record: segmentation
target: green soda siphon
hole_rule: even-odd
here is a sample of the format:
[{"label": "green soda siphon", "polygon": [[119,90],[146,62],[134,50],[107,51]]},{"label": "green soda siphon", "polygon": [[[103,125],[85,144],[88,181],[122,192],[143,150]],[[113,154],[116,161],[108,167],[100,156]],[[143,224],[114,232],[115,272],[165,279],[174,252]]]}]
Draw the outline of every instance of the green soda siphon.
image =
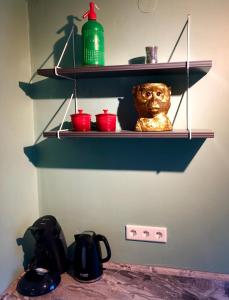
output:
[{"label": "green soda siphon", "polygon": [[83,16],[83,18],[84,18],[88,17],[88,21],[83,25],[82,30],[83,55],[83,65],[98,65],[103,66],[104,64],[104,30],[102,25],[98,22],[96,20],[95,6],[94,2],[90,2],[90,10],[86,12]]}]

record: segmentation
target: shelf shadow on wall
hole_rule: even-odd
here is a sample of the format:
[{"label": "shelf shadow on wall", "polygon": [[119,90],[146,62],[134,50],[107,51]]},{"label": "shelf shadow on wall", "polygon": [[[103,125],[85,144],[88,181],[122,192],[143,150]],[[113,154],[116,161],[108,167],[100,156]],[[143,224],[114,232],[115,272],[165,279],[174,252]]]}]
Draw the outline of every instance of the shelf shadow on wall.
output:
[{"label": "shelf shadow on wall", "polygon": [[[172,87],[172,95],[182,95],[187,88],[186,75],[184,74],[166,74],[162,75],[137,76],[127,77],[89,78],[77,79],[77,94],[78,98],[105,97],[123,97],[132,90],[132,87],[138,84],[149,82],[162,82],[171,87]],[[35,100],[50,99],[62,99],[72,93],[73,85],[72,81],[52,79],[45,79],[33,83],[19,82],[19,87],[24,91],[26,95]],[[190,87],[192,86],[206,74],[205,72],[198,72],[196,73],[192,73],[190,77]]]},{"label": "shelf shadow on wall", "polygon": [[69,138],[60,140],[53,138],[49,138],[33,146],[25,147],[24,151],[28,158],[36,167],[45,168],[89,169],[122,170],[142,170],[159,172],[163,171],[174,172],[183,172],[187,167],[206,139],[194,139],[190,140],[186,139],[117,139],[108,138],[104,139],[84,138]]},{"label": "shelf shadow on wall", "polygon": [[23,264],[24,270],[27,270],[29,266],[29,265],[34,257],[35,245],[35,241],[33,236],[32,235],[31,230],[27,229],[24,234],[23,237],[17,238],[16,241],[18,246],[21,246],[24,254],[23,260]]},{"label": "shelf shadow on wall", "polygon": [[[75,64],[76,66],[80,66],[82,61],[82,38],[80,34],[78,34],[78,28],[75,24],[75,21],[81,21],[81,19],[72,15],[66,17],[67,21],[68,22],[55,32],[58,34],[62,34],[63,36],[55,42],[54,47],[53,45],[53,50],[48,56],[40,65],[37,69],[42,69],[51,58],[53,59],[52,65],[57,66],[64,68],[71,68]],[[36,94],[38,82],[32,83],[33,79],[38,75],[36,70],[32,75],[29,82],[19,82],[19,86],[26,94],[32,98]],[[74,48],[72,42],[72,37],[69,41],[64,53],[63,52],[65,45],[68,40],[69,36],[73,30],[74,42]],[[52,88],[54,88],[50,80],[50,92],[52,92]],[[59,65],[59,61],[60,57],[62,57],[61,61]]]}]

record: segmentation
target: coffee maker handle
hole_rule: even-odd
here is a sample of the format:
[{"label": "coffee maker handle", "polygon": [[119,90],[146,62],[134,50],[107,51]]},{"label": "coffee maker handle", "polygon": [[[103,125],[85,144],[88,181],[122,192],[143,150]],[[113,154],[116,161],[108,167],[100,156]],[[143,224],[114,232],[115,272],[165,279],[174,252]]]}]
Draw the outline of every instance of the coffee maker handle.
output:
[{"label": "coffee maker handle", "polygon": [[96,236],[98,241],[100,241],[104,243],[105,244],[106,252],[107,250],[107,255],[106,257],[101,259],[102,263],[109,261],[111,257],[111,251],[110,246],[106,238],[105,237],[105,236],[99,234],[97,235]]}]

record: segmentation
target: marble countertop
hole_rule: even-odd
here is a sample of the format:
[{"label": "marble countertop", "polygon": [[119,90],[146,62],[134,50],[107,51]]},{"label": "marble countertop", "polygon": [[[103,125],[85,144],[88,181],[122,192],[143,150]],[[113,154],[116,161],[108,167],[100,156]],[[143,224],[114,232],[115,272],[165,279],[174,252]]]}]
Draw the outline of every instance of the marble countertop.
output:
[{"label": "marble countertop", "polygon": [[178,270],[174,269],[159,268],[147,266],[139,266],[123,264],[108,263],[104,265],[104,273],[101,279],[93,283],[81,283],[75,280],[66,273],[63,274],[61,282],[57,288],[50,293],[43,296],[32,298],[19,295],[16,291],[17,280],[14,281],[4,293],[0,296],[0,300],[29,300],[33,299],[40,300],[126,300],[202,300],[220,300],[229,299],[229,276],[209,273]]}]

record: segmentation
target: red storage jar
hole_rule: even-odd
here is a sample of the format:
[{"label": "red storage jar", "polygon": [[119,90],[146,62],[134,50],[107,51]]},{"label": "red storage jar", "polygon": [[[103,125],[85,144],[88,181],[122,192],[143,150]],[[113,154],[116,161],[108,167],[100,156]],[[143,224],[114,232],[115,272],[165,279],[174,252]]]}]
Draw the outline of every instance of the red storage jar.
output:
[{"label": "red storage jar", "polygon": [[72,125],[74,130],[77,131],[90,131],[91,129],[91,115],[89,114],[83,113],[83,110],[81,109],[79,109],[77,114],[72,114],[71,117]]},{"label": "red storage jar", "polygon": [[104,109],[103,112],[105,113],[96,115],[96,121],[97,129],[100,131],[115,131],[116,129],[116,115],[114,114],[110,114],[107,109]]}]

